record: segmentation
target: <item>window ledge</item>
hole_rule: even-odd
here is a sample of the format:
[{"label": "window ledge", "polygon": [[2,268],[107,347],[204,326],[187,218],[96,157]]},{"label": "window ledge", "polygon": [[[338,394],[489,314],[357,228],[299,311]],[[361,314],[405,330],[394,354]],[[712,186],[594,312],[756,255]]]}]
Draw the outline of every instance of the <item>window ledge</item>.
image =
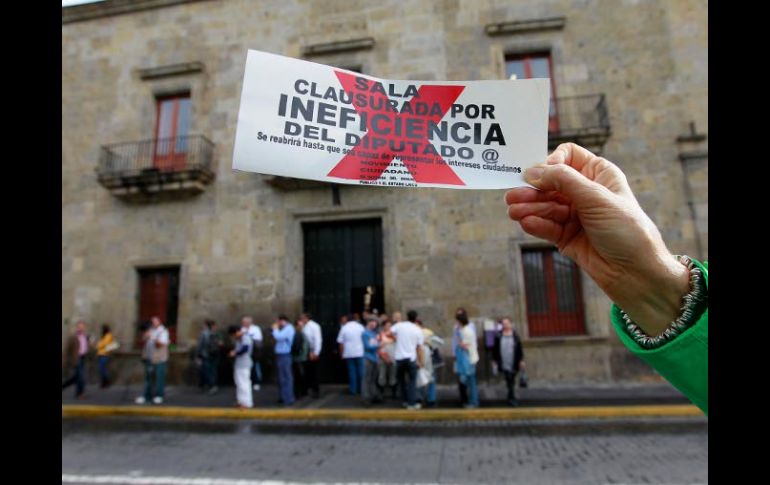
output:
[{"label": "window ledge", "polygon": [[526,347],[546,347],[564,345],[590,345],[600,343],[605,343],[610,340],[608,336],[574,335],[576,336],[543,337],[530,337],[522,340],[523,345]]},{"label": "window ledge", "polygon": [[325,43],[309,45],[303,47],[302,50],[304,56],[310,56],[343,52],[371,49],[375,44],[374,38],[370,37],[366,37],[367,38],[354,39]]},{"label": "window ledge", "polygon": [[563,16],[557,17],[514,21],[489,24],[485,26],[485,31],[487,35],[492,36],[517,34],[549,30],[563,30],[567,19]]},{"label": "window ledge", "polygon": [[129,14],[136,12],[152,9],[169,7],[181,4],[191,3],[209,0],[107,0],[102,2],[82,4],[66,7],[62,7],[62,24],[64,24],[95,19],[110,16]]}]

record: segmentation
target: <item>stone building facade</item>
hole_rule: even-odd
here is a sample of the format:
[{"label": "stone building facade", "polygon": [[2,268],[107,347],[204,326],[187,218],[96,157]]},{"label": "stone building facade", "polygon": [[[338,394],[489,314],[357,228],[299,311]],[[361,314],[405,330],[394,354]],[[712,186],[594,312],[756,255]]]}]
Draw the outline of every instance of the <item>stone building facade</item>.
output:
[{"label": "stone building facade", "polygon": [[[127,363],[137,361],[132,344],[144,312],[162,311],[173,323],[179,370],[206,317],[229,325],[248,312],[265,328],[280,311],[295,316],[306,306],[323,315],[327,336],[334,336],[332,309],[358,305],[367,286],[386,311],[414,309],[437,333],[450,337],[454,308],[462,306],[476,319],[511,315],[523,339],[531,379],[562,382],[654,379],[655,375],[620,346],[609,324],[609,301],[586,275],[566,267],[547,245],[523,233],[506,215],[502,191],[388,188],[317,184],[233,171],[231,158],[247,48],[353,69],[383,78],[425,80],[506,79],[512,71],[532,77],[545,68],[551,73],[556,101],[550,144],[572,140],[600,152],[623,168],[641,204],[659,226],[671,251],[708,258],[707,2],[703,0],[327,0],[142,0],[108,0],[62,9],[62,337],[69,333],[76,319],[113,325]],[[550,305],[552,314],[533,328],[537,306]],[[570,313],[571,324],[561,329],[554,305]]]}]

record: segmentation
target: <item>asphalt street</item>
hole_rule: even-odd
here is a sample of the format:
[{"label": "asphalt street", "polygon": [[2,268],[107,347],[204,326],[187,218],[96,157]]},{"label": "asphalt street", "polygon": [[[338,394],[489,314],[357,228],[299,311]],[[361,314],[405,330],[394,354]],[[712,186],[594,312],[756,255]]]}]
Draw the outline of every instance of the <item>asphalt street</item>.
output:
[{"label": "asphalt street", "polygon": [[225,428],[217,432],[165,428],[148,423],[145,428],[97,430],[70,425],[62,427],[62,483],[101,483],[199,485],[227,485],[305,483],[486,483],[542,484],[665,483],[690,484],[708,482],[708,433],[706,429],[674,430],[663,422],[651,432],[630,432],[561,434],[557,433],[502,435],[479,434],[470,429],[462,436],[323,434],[280,434],[256,431],[247,425]]}]

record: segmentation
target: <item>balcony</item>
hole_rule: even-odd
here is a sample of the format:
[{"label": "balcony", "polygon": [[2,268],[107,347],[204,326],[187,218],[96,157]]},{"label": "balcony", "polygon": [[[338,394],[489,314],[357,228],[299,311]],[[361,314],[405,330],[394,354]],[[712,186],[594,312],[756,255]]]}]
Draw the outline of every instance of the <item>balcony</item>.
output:
[{"label": "balcony", "polygon": [[190,196],[201,193],[214,178],[213,161],[213,143],[204,136],[197,135],[114,144],[102,147],[97,172],[98,182],[116,196],[125,200],[141,201]]},{"label": "balcony", "polygon": [[549,123],[548,145],[550,150],[556,148],[560,143],[573,142],[600,154],[604,145],[611,134],[606,98],[604,94],[589,95],[557,98],[551,108],[551,116]]}]

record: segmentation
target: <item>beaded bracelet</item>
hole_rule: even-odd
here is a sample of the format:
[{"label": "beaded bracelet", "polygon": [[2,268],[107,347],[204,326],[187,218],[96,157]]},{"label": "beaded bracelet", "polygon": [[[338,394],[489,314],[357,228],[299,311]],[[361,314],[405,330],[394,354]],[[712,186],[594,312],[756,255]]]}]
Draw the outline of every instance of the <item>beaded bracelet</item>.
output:
[{"label": "beaded bracelet", "polygon": [[621,309],[620,312],[629,334],[637,344],[646,349],[652,349],[657,348],[670,341],[694,324],[703,312],[708,300],[708,292],[702,272],[688,256],[676,256],[678,261],[686,266],[690,273],[690,285],[691,291],[683,297],[683,303],[681,309],[680,316],[675,320],[659,335],[652,337],[647,334]]}]

